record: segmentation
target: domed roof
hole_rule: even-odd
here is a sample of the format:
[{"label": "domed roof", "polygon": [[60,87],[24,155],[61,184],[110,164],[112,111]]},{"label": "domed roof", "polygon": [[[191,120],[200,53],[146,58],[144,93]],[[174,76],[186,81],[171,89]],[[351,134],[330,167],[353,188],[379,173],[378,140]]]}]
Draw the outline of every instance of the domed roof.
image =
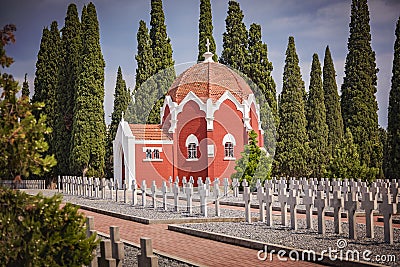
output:
[{"label": "domed roof", "polygon": [[218,100],[226,91],[229,91],[241,104],[244,99],[247,99],[249,95],[253,93],[249,86],[244,79],[231,69],[222,64],[214,62],[205,62],[196,64],[185,71],[177,77],[168,91],[167,95],[171,96],[173,101],[179,104],[186,96],[191,91],[197,95],[201,100],[205,102],[210,98],[214,102]]}]

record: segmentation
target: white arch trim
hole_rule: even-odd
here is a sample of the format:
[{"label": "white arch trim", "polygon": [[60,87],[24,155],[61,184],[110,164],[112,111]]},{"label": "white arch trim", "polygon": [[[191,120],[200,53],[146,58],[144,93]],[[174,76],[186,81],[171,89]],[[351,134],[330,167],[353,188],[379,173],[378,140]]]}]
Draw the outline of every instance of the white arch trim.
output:
[{"label": "white arch trim", "polygon": [[193,101],[198,105],[199,109],[206,113],[207,126],[207,130],[213,130],[213,124],[214,116],[215,112],[219,109],[221,105],[225,100],[229,100],[233,102],[237,110],[241,112],[243,117],[243,124],[248,130],[252,129],[250,125],[250,112],[251,104],[254,103],[256,108],[256,113],[258,118],[259,126],[261,130],[261,124],[259,106],[256,102],[255,94],[250,94],[247,100],[243,100],[243,105],[233,96],[231,92],[227,90],[215,103],[209,98],[205,104],[193,91],[189,92],[179,105],[175,101],[174,103],[170,96],[166,96],[163,107],[161,111],[161,118],[165,117],[164,116],[165,108],[168,106],[170,110],[170,114],[171,118],[170,120],[171,126],[169,130],[170,133],[174,133],[177,125],[177,118],[178,114],[182,112],[184,107],[189,101]]},{"label": "white arch trim", "polygon": [[228,133],[224,136],[222,143],[224,147],[225,145],[225,144],[229,142],[233,144],[235,146],[236,146],[236,142],[234,136],[232,134]]}]

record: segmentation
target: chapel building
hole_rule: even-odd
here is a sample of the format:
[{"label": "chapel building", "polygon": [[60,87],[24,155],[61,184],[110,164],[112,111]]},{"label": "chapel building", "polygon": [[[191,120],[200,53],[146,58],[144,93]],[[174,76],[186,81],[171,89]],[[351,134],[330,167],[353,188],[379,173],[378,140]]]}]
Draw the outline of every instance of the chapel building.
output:
[{"label": "chapel building", "polygon": [[241,157],[241,153],[248,142],[248,132],[253,129],[258,135],[258,145],[263,147],[263,142],[259,108],[252,90],[242,77],[228,67],[212,60],[213,53],[206,52],[204,62],[198,63],[188,69],[176,78],[166,95],[163,107],[161,109],[161,125],[137,124],[128,124],[124,119],[120,122],[113,145],[114,165],[114,175],[120,185],[126,182],[130,189],[133,179],[140,185],[143,179],[149,182],[155,180],[158,187],[170,177],[179,177],[180,182],[185,175],[188,181],[191,175],[196,183],[198,177],[210,177],[211,181],[218,177],[222,179],[234,173],[235,161]]}]

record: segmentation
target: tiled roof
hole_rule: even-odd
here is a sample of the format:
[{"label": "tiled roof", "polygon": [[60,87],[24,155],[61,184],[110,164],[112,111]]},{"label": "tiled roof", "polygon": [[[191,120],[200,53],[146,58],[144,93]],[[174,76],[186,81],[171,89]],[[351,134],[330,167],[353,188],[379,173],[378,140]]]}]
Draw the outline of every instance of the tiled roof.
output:
[{"label": "tiled roof", "polygon": [[207,62],[205,63],[199,63],[184,71],[173,83],[168,92],[174,102],[180,103],[185,97],[191,91],[204,101],[210,98],[214,101],[218,100],[227,90],[241,103],[243,99],[247,99],[252,92],[249,86],[242,77],[241,77],[235,72],[226,66],[222,64],[214,62]]},{"label": "tiled roof", "polygon": [[129,124],[131,130],[133,135],[135,136],[136,140],[171,140],[168,135],[168,134],[164,132],[160,126],[160,125],[139,124]]}]

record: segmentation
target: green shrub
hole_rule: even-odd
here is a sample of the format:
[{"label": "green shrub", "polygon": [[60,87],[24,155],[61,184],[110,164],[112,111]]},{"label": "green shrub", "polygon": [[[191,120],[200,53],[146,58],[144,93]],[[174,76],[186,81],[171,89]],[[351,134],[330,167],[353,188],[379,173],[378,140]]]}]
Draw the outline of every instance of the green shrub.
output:
[{"label": "green shrub", "polygon": [[93,258],[92,252],[98,244],[96,236],[86,237],[85,218],[82,214],[78,212],[78,207],[68,203],[61,209],[60,206],[62,197],[58,195],[48,198],[41,195],[32,196],[23,192],[11,190],[0,187],[0,266],[77,266],[88,265]]}]

